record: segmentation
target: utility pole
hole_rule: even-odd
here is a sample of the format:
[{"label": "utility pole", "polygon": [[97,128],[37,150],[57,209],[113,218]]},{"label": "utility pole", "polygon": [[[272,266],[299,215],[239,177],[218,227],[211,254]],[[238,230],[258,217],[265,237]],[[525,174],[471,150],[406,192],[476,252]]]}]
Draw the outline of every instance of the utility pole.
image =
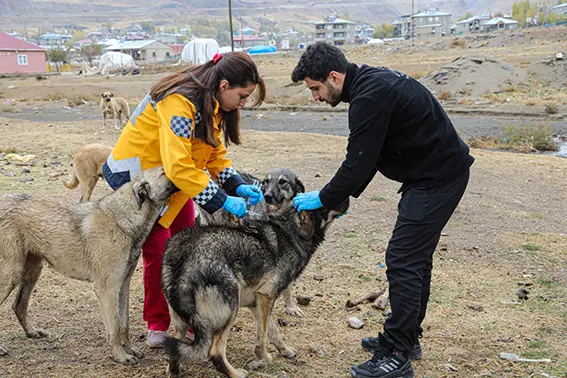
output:
[{"label": "utility pole", "polygon": [[230,29],[231,47],[231,51],[234,51],[234,45],[233,30],[232,15],[232,11],[231,0],[228,0],[229,8],[229,19]]},{"label": "utility pole", "polygon": [[414,45],[415,31],[415,22],[414,13],[415,15],[414,8],[414,1],[416,0],[412,0],[412,7],[411,24],[411,28],[412,42],[412,46]]},{"label": "utility pole", "polygon": [[241,37],[241,48],[244,49],[243,40],[244,39],[243,36],[243,26],[242,15],[240,15],[240,21],[241,27],[240,31]]}]

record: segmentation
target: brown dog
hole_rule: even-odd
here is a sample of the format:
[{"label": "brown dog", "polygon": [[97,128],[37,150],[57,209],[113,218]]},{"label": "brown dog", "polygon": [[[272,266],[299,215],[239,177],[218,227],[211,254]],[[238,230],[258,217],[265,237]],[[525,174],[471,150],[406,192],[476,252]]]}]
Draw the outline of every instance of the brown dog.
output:
[{"label": "brown dog", "polygon": [[106,120],[107,114],[112,114],[114,121],[114,128],[119,129],[118,125],[118,121],[122,122],[122,115],[124,115],[126,120],[125,125],[130,117],[130,111],[129,106],[127,102],[124,98],[119,97],[115,97],[112,93],[108,92],[104,92],[99,96],[101,97],[100,108],[103,114],[104,126],[106,126]]},{"label": "brown dog", "polygon": [[63,183],[67,188],[72,189],[76,188],[80,183],[83,193],[80,199],[80,202],[88,202],[98,181],[102,176],[102,166],[112,151],[112,147],[105,146],[100,144],[90,144],[81,148],[75,155],[73,165],[73,170],[68,181],[63,181]]},{"label": "brown dog", "polygon": [[[27,336],[31,338],[41,338],[47,336],[46,332],[33,327],[27,314],[29,300],[41,272],[44,261],[54,270],[68,277],[92,283],[99,302],[107,338],[114,360],[123,364],[134,364],[142,354],[129,340],[129,295],[130,281],[137,264],[141,248],[168,199],[177,189],[165,175],[162,167],[146,170],[134,176],[131,182],[93,203],[66,205],[48,197],[34,197],[24,194],[0,197],[0,306],[12,291],[16,290],[15,300],[12,307]],[[6,355],[8,350],[0,345],[0,355]]]}]

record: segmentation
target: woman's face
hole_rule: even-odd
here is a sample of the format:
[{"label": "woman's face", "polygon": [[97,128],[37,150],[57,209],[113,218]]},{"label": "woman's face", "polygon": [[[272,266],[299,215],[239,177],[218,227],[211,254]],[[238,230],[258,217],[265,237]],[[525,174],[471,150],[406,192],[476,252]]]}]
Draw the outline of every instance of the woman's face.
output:
[{"label": "woman's face", "polygon": [[232,111],[243,107],[246,103],[248,98],[256,88],[256,84],[251,84],[246,87],[231,87],[227,80],[222,80],[220,84],[219,91],[219,105],[221,109],[225,112]]}]

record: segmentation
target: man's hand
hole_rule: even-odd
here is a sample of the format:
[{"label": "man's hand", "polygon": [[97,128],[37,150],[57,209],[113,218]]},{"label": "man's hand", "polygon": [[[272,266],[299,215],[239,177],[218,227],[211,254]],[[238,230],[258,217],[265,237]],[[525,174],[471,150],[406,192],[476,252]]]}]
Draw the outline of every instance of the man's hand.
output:
[{"label": "man's hand", "polygon": [[298,194],[294,199],[294,206],[298,212],[305,210],[314,210],[323,207],[319,195],[319,191],[313,191],[311,192]]},{"label": "man's hand", "polygon": [[238,186],[236,190],[236,194],[240,197],[242,197],[249,200],[250,205],[255,206],[264,199],[263,194],[260,188],[256,186],[243,184]]},{"label": "man's hand", "polygon": [[247,212],[245,200],[241,198],[232,196],[227,196],[226,200],[222,207],[224,209],[230,213],[235,215],[237,218],[241,218],[245,216]]}]

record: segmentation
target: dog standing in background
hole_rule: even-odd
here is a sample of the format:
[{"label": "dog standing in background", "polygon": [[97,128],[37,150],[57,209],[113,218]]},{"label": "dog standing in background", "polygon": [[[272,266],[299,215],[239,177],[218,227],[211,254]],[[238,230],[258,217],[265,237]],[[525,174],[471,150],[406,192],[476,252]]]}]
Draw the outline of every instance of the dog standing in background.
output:
[{"label": "dog standing in background", "polygon": [[130,117],[130,111],[129,106],[127,102],[124,98],[120,97],[115,97],[112,93],[108,92],[104,92],[100,95],[101,99],[100,104],[100,108],[103,114],[104,126],[106,126],[106,120],[107,114],[112,114],[114,121],[114,127],[119,130],[118,122],[122,123],[122,114],[125,118],[124,126],[127,123]]},{"label": "dog standing in background", "polygon": [[73,169],[68,181],[63,180],[63,184],[70,189],[75,189],[80,183],[82,190],[82,195],[79,202],[88,202],[98,181],[102,177],[102,166],[112,152],[112,147],[94,143],[84,146],[75,154],[73,164]]}]

